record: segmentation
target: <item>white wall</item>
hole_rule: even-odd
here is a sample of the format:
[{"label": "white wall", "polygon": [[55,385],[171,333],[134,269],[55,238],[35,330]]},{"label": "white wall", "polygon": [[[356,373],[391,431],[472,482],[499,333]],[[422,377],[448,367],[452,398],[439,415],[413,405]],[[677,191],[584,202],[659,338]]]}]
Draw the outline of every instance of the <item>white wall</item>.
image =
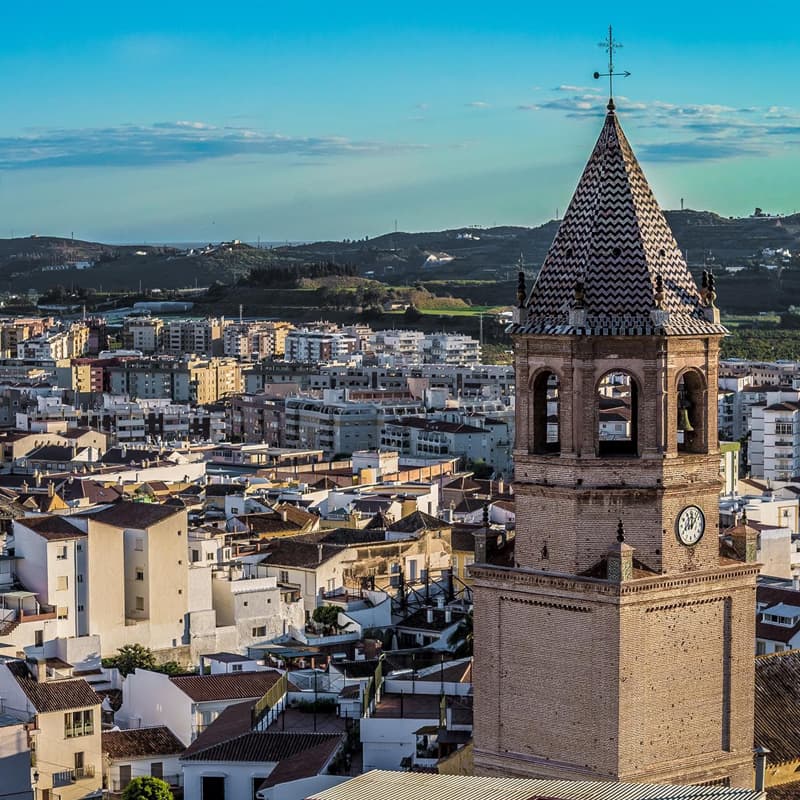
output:
[{"label": "white wall", "polygon": [[231,800],[245,800],[253,796],[253,778],[257,777],[263,779],[269,776],[276,766],[276,762],[266,762],[258,764],[235,764],[228,762],[209,762],[183,761],[184,779],[184,797],[199,800],[202,796],[202,775],[215,776],[225,776],[225,797]]},{"label": "white wall", "polygon": [[416,737],[414,732],[425,725],[438,725],[439,719],[403,718],[365,718],[360,721],[360,736],[363,747],[363,772],[375,769],[399,770],[403,759],[416,753]]},{"label": "white wall", "polygon": [[173,684],[167,675],[142,669],[138,669],[126,677],[123,686],[123,703],[114,719],[121,728],[133,728],[166,725],[187,747],[192,741],[192,700]]}]

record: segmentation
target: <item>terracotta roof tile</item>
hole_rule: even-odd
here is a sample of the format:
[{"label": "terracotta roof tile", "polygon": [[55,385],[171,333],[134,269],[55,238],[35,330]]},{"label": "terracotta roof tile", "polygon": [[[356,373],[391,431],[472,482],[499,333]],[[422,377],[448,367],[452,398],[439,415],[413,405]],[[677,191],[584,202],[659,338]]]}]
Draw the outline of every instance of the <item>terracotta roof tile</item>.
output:
[{"label": "terracotta roof tile", "polygon": [[[26,663],[22,661],[10,661],[6,665],[32,705],[38,712],[42,713],[74,709],[80,709],[99,705],[102,701],[86,681],[82,679],[49,680],[39,683],[31,674]],[[94,724],[100,725],[99,718]]]},{"label": "terracotta roof tile", "polygon": [[43,538],[52,541],[86,537],[85,533],[73,525],[62,516],[57,515],[49,516],[28,517],[18,520],[18,523],[40,535]]},{"label": "terracotta roof tile", "polygon": [[800,755],[800,675],[800,651],[786,651],[775,655],[757,657],[755,661],[755,745],[769,748],[768,764],[779,764],[796,760]]},{"label": "terracotta roof tile", "polygon": [[144,529],[169,517],[180,513],[182,509],[154,503],[144,503],[123,501],[91,515],[91,519],[101,523],[123,528]]},{"label": "terracotta roof tile", "polygon": [[195,702],[260,698],[280,679],[281,673],[270,670],[246,671],[221,675],[176,676],[169,678],[175,685]]},{"label": "terracotta roof tile", "polygon": [[102,752],[106,754],[113,759],[168,755],[176,755],[184,752],[185,747],[169,728],[164,726],[102,732]]},{"label": "terracotta roof tile", "polygon": [[272,733],[251,731],[234,738],[223,741],[202,750],[195,750],[191,753],[182,757],[183,760],[224,762],[280,762],[286,759],[294,759],[310,750],[326,743],[338,745],[341,740],[341,734],[315,733]]}]

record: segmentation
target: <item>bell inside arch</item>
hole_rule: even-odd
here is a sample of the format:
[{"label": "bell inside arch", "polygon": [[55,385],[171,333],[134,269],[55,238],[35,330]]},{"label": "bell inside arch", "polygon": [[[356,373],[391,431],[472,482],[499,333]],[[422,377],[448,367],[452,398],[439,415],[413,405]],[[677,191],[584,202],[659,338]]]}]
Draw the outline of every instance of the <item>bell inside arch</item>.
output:
[{"label": "bell inside arch", "polygon": [[679,408],[678,419],[678,430],[685,432],[693,432],[694,428],[691,423],[688,406],[684,405]]}]

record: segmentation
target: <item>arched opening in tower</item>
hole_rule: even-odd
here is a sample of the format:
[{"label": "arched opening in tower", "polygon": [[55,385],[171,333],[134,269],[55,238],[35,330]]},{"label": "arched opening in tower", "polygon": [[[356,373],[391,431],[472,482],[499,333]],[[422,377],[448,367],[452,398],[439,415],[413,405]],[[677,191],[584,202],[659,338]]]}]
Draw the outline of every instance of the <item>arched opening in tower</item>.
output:
[{"label": "arched opening in tower", "polygon": [[599,456],[629,456],[638,454],[638,387],[634,378],[627,372],[619,370],[605,374],[598,383],[596,400],[597,406],[597,452]]},{"label": "arched opening in tower", "polygon": [[677,412],[677,446],[679,452],[692,453],[707,453],[706,418],[706,394],[705,382],[702,375],[697,370],[688,370],[679,377],[677,388],[678,407]]},{"label": "arched opening in tower", "polygon": [[541,372],[535,377],[533,385],[531,412],[532,416],[530,452],[537,454],[556,454],[560,452],[560,382],[558,376],[553,372],[546,370]]}]

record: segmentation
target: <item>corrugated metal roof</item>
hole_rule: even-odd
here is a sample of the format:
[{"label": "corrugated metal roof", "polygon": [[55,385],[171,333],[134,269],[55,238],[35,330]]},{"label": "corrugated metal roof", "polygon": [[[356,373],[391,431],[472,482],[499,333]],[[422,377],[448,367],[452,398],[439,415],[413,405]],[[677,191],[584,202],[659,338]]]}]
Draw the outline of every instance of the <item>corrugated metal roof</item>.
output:
[{"label": "corrugated metal roof", "polygon": [[702,798],[706,800],[763,800],[763,793],[748,789],[713,786],[677,786],[589,781],[542,780],[414,773],[374,770],[337,786],[311,795],[307,800],[540,800],[684,800]]}]

